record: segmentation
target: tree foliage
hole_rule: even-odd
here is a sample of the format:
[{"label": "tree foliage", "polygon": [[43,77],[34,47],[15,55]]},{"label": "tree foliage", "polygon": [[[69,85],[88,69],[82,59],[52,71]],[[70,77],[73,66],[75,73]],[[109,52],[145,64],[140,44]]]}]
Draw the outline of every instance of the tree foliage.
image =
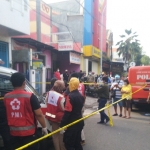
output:
[{"label": "tree foliage", "polygon": [[142,55],[143,57],[142,52],[142,46],[138,53],[135,54],[135,58],[134,59],[136,66],[141,66],[142,65],[141,61]]},{"label": "tree foliage", "polygon": [[143,55],[141,59],[142,66],[143,65],[150,65],[150,57],[146,55]]},{"label": "tree foliage", "polygon": [[122,56],[124,61],[129,64],[130,61],[135,61],[135,58],[138,53],[140,53],[141,49],[140,44],[138,39],[135,38],[139,36],[137,35],[135,31],[133,34],[131,29],[129,30],[125,30],[125,35],[120,35],[121,40],[115,45],[119,46],[117,50],[119,57]]}]

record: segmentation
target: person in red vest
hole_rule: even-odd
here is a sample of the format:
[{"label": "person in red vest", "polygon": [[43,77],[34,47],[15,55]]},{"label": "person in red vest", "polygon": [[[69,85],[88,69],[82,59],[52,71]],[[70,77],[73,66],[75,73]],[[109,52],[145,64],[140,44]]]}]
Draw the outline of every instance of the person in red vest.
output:
[{"label": "person in red vest", "polygon": [[[40,105],[37,98],[33,93],[27,92],[23,89],[25,89],[25,78],[23,74],[19,73],[15,73],[11,76],[10,80],[14,88],[15,89],[11,92],[7,93],[4,97],[4,102],[6,109],[7,118],[9,127],[10,127],[10,134],[13,136],[14,142],[12,145],[12,150],[13,150],[30,142],[36,139],[37,139],[37,132],[36,134],[37,128],[37,120],[38,120],[42,127],[42,130],[43,134],[47,134],[47,130],[46,125],[44,118],[44,117],[40,108]],[[33,150],[37,149],[38,145],[36,144],[31,146],[26,150]]]},{"label": "person in red vest", "polygon": [[[49,91],[46,99],[47,107],[46,117],[50,122],[50,123],[52,126],[52,131],[54,131],[58,129],[59,129],[60,123],[62,118],[64,114],[64,107],[65,99],[63,95],[62,94],[65,87],[65,85],[63,81],[57,80],[54,84],[53,89]],[[63,142],[63,134],[59,133],[57,133],[53,135],[52,136],[55,149],[56,150],[66,150]]]},{"label": "person in red vest", "polygon": [[58,68],[57,71],[54,72],[54,76],[57,80],[61,80],[60,74],[60,70]]}]

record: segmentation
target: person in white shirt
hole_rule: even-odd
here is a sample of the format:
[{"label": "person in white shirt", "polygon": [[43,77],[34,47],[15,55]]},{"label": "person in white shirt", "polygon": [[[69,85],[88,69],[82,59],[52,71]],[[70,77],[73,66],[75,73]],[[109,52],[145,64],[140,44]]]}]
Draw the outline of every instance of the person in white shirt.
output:
[{"label": "person in white shirt", "polygon": [[[121,89],[124,84],[123,80],[121,80],[119,75],[116,75],[115,78],[115,82],[112,83],[110,90],[113,91],[114,95],[113,93],[112,99],[113,97],[113,102],[115,102],[121,99],[122,95],[121,93]],[[120,108],[120,113],[119,117],[122,117],[122,109],[123,105],[121,100],[119,103],[118,101],[118,104]],[[117,104],[114,104],[114,108],[115,114],[112,116],[118,116],[117,109]]]}]

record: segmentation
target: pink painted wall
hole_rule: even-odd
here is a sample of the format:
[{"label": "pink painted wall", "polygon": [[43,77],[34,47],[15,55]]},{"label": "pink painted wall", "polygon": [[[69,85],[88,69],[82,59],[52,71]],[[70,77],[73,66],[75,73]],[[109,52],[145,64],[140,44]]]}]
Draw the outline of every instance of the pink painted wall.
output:
[{"label": "pink painted wall", "polygon": [[49,50],[43,50],[43,53],[46,57],[46,66],[47,68],[51,68],[52,67],[51,58],[51,51]]},{"label": "pink painted wall", "polygon": [[99,45],[100,41],[99,43],[100,33],[100,28],[99,23],[100,21],[99,16],[100,18],[99,5],[99,0],[95,0],[93,6],[93,13],[94,17],[93,22],[93,46],[96,46],[94,47],[99,48]]},{"label": "pink painted wall", "polygon": [[[52,25],[52,33],[55,33],[59,32],[57,27],[54,25]],[[53,46],[57,51],[58,47],[58,43],[52,43],[51,46]]]},{"label": "pink painted wall", "polygon": [[64,73],[67,68],[68,72],[73,72],[74,71],[79,72],[80,70],[80,65],[76,64],[74,64],[70,63],[69,54],[69,52],[63,52],[59,54],[58,55],[58,59],[60,62],[59,61],[60,67],[60,72],[63,73]]},{"label": "pink painted wall", "polygon": [[[93,19],[93,46],[94,46],[101,49],[101,45],[100,44],[101,42],[99,42],[102,40],[102,47],[103,52],[106,52],[106,14],[107,10],[106,9],[104,10],[104,9],[107,5],[107,0],[104,1],[103,7],[101,11],[104,11],[103,15],[103,21],[102,20],[102,12],[100,12],[99,7],[99,0],[95,0],[93,6],[93,16],[97,19]],[[103,37],[101,40],[101,29],[102,31],[102,37]],[[102,25],[102,21],[103,23]],[[100,38],[100,41],[99,40]]]}]

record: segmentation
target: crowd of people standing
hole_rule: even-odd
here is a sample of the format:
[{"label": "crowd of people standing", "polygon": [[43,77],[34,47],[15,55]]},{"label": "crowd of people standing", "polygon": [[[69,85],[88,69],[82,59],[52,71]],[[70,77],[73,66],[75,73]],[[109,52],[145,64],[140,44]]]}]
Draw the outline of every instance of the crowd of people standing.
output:
[{"label": "crowd of people standing", "polygon": [[[127,78],[124,77],[117,74],[113,77],[111,77],[103,71],[102,74],[98,75],[93,72],[89,72],[87,76],[86,73],[83,73],[82,70],[81,71],[76,74],[78,74],[78,78],[79,80],[87,83],[96,83],[98,84],[103,83],[108,84],[109,94],[109,98],[107,95],[107,99],[112,99],[113,102],[117,102],[119,100],[123,98],[124,100],[119,102],[115,104],[114,105],[114,112],[113,116],[117,116],[125,118],[130,118],[130,107],[132,96],[131,97],[132,90],[131,86]],[[61,80],[63,80],[66,82],[68,82],[70,78],[71,74],[68,73],[68,70],[65,70],[65,72],[62,76]],[[118,112],[117,105],[119,105],[119,115]],[[88,85],[89,88],[90,86],[94,87],[94,84],[92,85]],[[126,111],[128,111],[128,116],[126,115]],[[105,83],[103,80],[104,77],[106,77],[105,79]],[[123,113],[123,107],[124,109],[124,116]],[[54,72],[54,77],[56,77],[55,74]],[[128,96],[130,98],[125,98]],[[72,72],[75,73],[75,72],[76,71]],[[99,96],[99,91],[98,94]],[[87,88],[87,85],[86,86]],[[99,88],[100,90],[100,87]]]},{"label": "crowd of people standing", "polygon": [[[115,103],[122,98],[124,100],[114,104],[114,116],[118,116],[117,105],[118,104],[120,108],[120,112],[119,117],[122,117],[128,119],[130,118],[130,105],[132,97],[132,90],[130,85],[128,79],[122,79],[119,75],[115,75],[114,79],[110,78],[107,74],[104,73],[96,78],[96,76],[91,72],[86,76],[82,71],[78,72],[74,72],[69,75],[67,69],[62,77],[58,70],[54,73],[54,77],[51,81],[51,87],[47,93],[46,100],[47,110],[45,115],[49,122],[52,127],[52,132],[71,123],[83,117],[84,107],[85,102],[86,98],[85,85],[81,82],[93,83],[95,92],[97,92],[98,96],[98,109],[104,108],[110,96],[111,91],[111,97]],[[32,93],[25,91],[25,78],[23,74],[19,73],[14,73],[11,77],[11,82],[14,88],[13,91],[5,95],[4,99],[4,103],[6,110],[6,115],[8,123],[9,129],[8,127],[7,137],[3,136],[6,149],[12,150],[24,145],[37,138],[36,131],[37,133],[37,121],[41,124],[42,128],[42,134],[44,135],[48,134],[46,125],[43,114],[41,110],[39,102],[36,96]],[[75,124],[60,132],[53,135],[53,141],[55,150],[83,150],[82,144],[85,144],[85,138],[83,129],[84,125],[84,121],[79,121],[81,122]],[[109,118],[104,111],[100,111],[100,120],[97,124],[103,124],[109,122]],[[38,145],[35,144],[26,149],[31,150],[37,149]],[[123,113],[123,109],[124,107],[124,115]],[[94,84],[97,82],[99,84]]]}]

